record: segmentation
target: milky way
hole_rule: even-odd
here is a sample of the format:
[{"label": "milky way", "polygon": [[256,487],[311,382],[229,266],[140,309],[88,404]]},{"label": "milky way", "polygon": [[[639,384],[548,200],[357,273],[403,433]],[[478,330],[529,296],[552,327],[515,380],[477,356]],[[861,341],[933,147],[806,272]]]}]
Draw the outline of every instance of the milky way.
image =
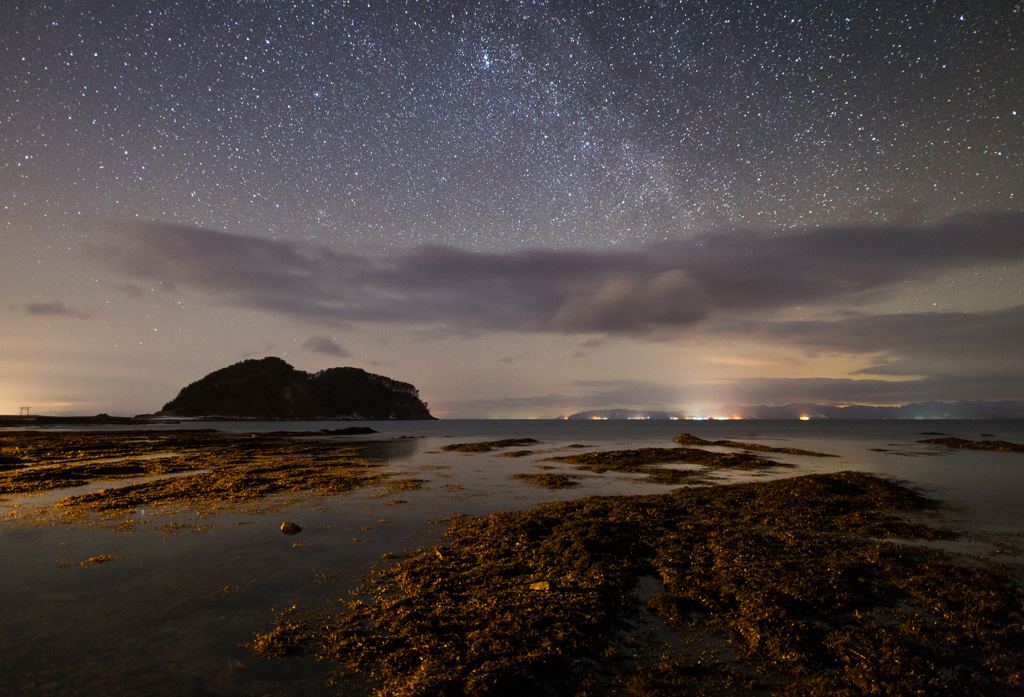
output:
[{"label": "milky way", "polygon": [[677,239],[707,229],[806,227],[901,220],[928,222],[973,209],[1019,209],[1024,196],[1023,17],[1020,3],[906,2],[406,3],[154,2],[132,3],[19,3],[2,11],[3,191],[5,209],[73,225],[79,216],[173,222],[255,235],[379,249],[431,243],[494,250],[547,246],[576,248]]},{"label": "milky way", "polygon": [[154,412],[184,385],[234,361],[276,355],[311,373],[343,362],[417,385],[440,416],[552,416],[585,408],[683,409],[755,401],[897,404],[920,400],[1019,399],[1024,395],[1024,142],[1024,5],[1020,2],[507,2],[7,1],[0,15],[0,414],[31,404],[35,413]]}]

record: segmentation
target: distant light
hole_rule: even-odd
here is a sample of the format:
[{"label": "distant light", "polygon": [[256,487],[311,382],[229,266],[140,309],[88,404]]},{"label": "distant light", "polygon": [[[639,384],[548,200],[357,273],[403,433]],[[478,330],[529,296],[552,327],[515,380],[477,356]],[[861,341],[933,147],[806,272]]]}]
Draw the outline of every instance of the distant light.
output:
[{"label": "distant light", "polygon": [[807,416],[801,416],[799,417],[801,421],[809,421],[811,417]]}]

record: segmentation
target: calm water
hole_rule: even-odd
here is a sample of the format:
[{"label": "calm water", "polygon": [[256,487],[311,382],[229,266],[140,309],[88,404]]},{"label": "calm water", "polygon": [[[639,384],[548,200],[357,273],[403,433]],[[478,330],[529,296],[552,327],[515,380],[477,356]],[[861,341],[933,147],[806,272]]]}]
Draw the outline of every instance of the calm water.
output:
[{"label": "calm water", "polygon": [[[440,542],[444,527],[427,522],[456,513],[476,514],[535,506],[539,502],[592,495],[656,493],[669,487],[639,483],[632,475],[584,475],[576,489],[553,492],[510,479],[511,474],[534,471],[539,458],[566,453],[568,443],[583,443],[595,450],[674,445],[670,440],[684,431],[712,441],[723,438],[832,453],[838,458],[772,457],[798,466],[765,474],[731,473],[716,475],[719,483],[842,470],[867,471],[901,479],[948,503],[941,521],[971,531],[954,549],[963,553],[989,555],[997,548],[1012,554],[999,557],[1019,565],[1017,549],[1024,546],[1024,454],[950,450],[916,442],[937,433],[975,440],[992,438],[1024,443],[1024,421],[599,421],[440,421],[432,422],[362,422],[381,433],[350,438],[365,445],[365,453],[388,462],[388,469],[427,480],[422,490],[388,495],[373,489],[292,504],[263,515],[225,515],[195,520],[180,515],[174,522],[200,522],[207,531],[167,535],[145,528],[131,533],[94,526],[34,528],[7,514],[42,505],[82,489],[35,497],[7,497],[0,502],[0,551],[5,563],[0,579],[0,694],[307,695],[336,694],[323,683],[328,666],[305,660],[272,661],[255,658],[238,645],[269,626],[275,609],[316,604],[340,595],[383,554]],[[439,452],[446,443],[521,437],[537,438],[536,456],[518,459]],[[349,424],[309,422],[234,422],[169,425],[160,428],[209,427],[236,432],[335,429]],[[304,526],[302,534],[286,538],[277,529],[285,519]],[[118,554],[118,561],[83,567],[77,562],[102,554]]]}]

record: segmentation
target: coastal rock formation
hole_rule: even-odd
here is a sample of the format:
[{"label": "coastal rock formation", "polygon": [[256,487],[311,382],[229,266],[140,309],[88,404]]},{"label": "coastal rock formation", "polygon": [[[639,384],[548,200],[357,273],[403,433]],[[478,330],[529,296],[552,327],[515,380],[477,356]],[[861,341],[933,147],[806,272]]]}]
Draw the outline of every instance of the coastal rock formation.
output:
[{"label": "coastal rock formation", "polygon": [[779,448],[750,443],[745,443],[729,440],[708,441],[686,433],[672,440],[687,445],[716,446],[753,451],[778,453],[818,457],[838,457],[838,456],[788,447]]},{"label": "coastal rock formation", "polygon": [[922,443],[942,445],[951,448],[960,449],[983,450],[1024,453],[1024,444],[1011,443],[1006,441],[998,440],[989,440],[979,441],[969,440],[953,437],[945,437],[922,440],[918,442]]},{"label": "coastal rock formation", "polygon": [[346,695],[373,680],[378,694],[432,697],[439,695],[768,695],[1020,695],[1024,647],[1024,597],[1013,577],[1002,568],[915,544],[916,540],[952,540],[957,533],[917,522],[940,504],[894,482],[852,471],[752,483],[682,488],[652,496],[593,496],[516,511],[447,518],[446,543],[386,556],[343,597],[320,607],[278,613],[274,626],[246,646],[263,658],[312,657],[336,664],[337,690]]},{"label": "coastal rock formation", "polygon": [[522,438],[520,439],[506,439],[498,441],[491,441],[467,443],[450,444],[442,447],[442,451],[476,453],[489,452],[494,449],[498,449],[515,446],[520,446],[533,444],[539,442],[531,438]]},{"label": "coastal rock formation", "polygon": [[249,359],[216,371],[182,389],[176,397],[165,405],[158,415],[183,417],[216,416],[267,420],[288,419],[428,420],[433,418],[413,385],[351,367],[337,367],[311,374],[296,369],[280,358],[268,357],[260,360]]},{"label": "coastal rock formation", "polygon": [[348,427],[341,429],[320,429],[317,433],[320,435],[363,435],[379,433],[378,431],[368,427]]}]

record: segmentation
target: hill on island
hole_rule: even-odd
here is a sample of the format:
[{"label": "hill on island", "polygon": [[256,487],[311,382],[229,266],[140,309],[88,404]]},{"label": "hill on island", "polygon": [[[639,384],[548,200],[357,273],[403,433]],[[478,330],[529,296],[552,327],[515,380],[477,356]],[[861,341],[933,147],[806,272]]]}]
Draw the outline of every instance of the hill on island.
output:
[{"label": "hill on island", "polygon": [[158,415],[185,417],[217,416],[266,420],[287,419],[308,420],[329,419],[378,420],[425,420],[434,419],[413,385],[351,367],[337,367],[310,374],[296,369],[278,357],[246,360],[213,372],[183,388],[176,397],[165,405]]}]

